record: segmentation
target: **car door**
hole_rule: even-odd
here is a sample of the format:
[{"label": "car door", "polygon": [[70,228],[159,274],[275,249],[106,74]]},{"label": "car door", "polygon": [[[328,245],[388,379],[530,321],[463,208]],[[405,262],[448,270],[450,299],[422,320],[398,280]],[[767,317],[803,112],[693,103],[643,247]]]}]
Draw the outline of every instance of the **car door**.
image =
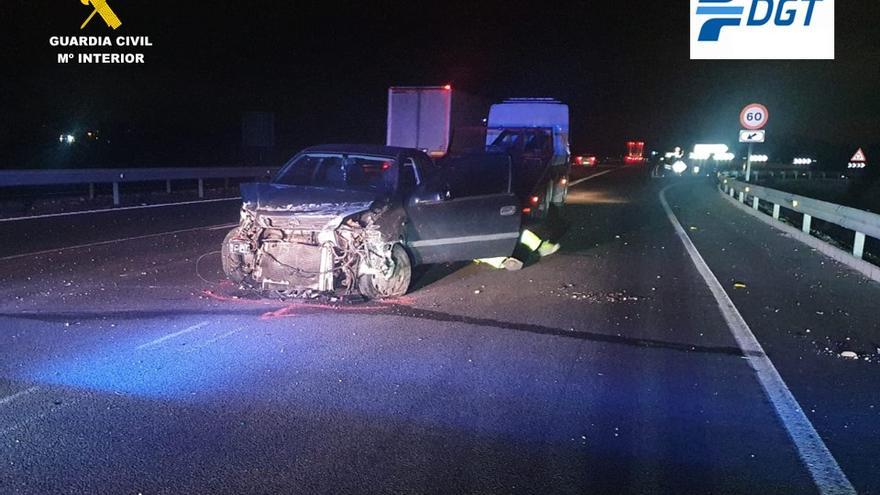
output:
[{"label": "car door", "polygon": [[507,154],[481,154],[443,161],[434,176],[420,185],[416,193],[406,201],[407,220],[407,245],[417,263],[436,263],[512,255],[520,234],[521,218],[518,198],[511,192],[511,164]]}]

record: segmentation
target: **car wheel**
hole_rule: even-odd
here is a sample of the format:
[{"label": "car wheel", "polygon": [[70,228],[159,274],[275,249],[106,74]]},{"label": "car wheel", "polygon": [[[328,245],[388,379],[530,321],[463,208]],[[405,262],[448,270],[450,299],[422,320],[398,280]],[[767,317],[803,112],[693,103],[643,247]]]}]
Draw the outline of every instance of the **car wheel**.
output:
[{"label": "car wheel", "polygon": [[226,235],[221,248],[221,258],[223,271],[228,279],[236,283],[241,283],[247,278],[248,273],[244,270],[242,256],[231,252],[229,246],[231,240],[238,235],[239,229],[235,228]]},{"label": "car wheel", "polygon": [[405,295],[409,287],[412,275],[412,266],[410,258],[403,246],[397,244],[392,249],[392,258],[394,265],[394,271],[390,278],[386,278],[380,275],[366,274],[360,276],[358,280],[358,290],[365,297],[369,299],[376,299],[398,297]]}]

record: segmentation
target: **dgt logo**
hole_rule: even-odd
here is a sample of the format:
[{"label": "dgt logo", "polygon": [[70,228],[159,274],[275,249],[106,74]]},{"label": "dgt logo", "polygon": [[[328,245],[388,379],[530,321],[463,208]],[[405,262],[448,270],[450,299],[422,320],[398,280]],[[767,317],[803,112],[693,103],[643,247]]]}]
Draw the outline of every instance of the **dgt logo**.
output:
[{"label": "dgt logo", "polygon": [[80,0],[82,4],[87,5],[91,4],[94,9],[87,19],[86,19],[81,26],[83,30],[96,14],[99,14],[106,24],[110,27],[115,30],[120,27],[122,23],[115,13],[106,2],[106,0]]},{"label": "dgt logo", "polygon": [[691,59],[834,59],[834,0],[691,0]]}]

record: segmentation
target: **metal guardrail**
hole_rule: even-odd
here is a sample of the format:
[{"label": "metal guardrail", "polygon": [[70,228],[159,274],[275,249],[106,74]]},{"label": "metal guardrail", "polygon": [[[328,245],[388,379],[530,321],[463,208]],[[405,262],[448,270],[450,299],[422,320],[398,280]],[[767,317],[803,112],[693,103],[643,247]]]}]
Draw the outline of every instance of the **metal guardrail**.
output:
[{"label": "metal guardrail", "polygon": [[0,170],[0,188],[10,187],[64,185],[74,185],[89,184],[89,198],[94,200],[95,184],[110,183],[113,187],[113,203],[118,206],[120,202],[119,195],[120,183],[165,181],[167,194],[172,191],[172,181],[185,180],[198,180],[199,199],[204,197],[204,180],[210,179],[261,178],[272,175],[278,169],[251,167],[180,168],[166,168],[98,169],[20,170]]},{"label": "metal guardrail", "polygon": [[[818,179],[825,180],[847,180],[846,176],[838,172],[818,171],[806,171],[793,169],[787,170],[757,170],[753,169],[751,173],[751,179],[756,182],[760,180],[772,179],[793,180],[799,180],[803,179],[810,180],[814,180]],[[725,175],[738,178],[745,177],[745,172],[731,171]]]},{"label": "metal guardrail", "polygon": [[812,218],[816,218],[842,227],[854,231],[855,235],[852,254],[859,259],[863,259],[866,236],[880,239],[880,215],[865,211],[845,206],[801,196],[786,192],[755,185],[727,178],[722,180],[720,186],[722,191],[744,203],[751,201],[752,209],[759,210],[760,200],[773,204],[772,214],[773,218],[779,220],[782,207],[803,214],[803,219],[801,229],[805,234],[810,235]]}]

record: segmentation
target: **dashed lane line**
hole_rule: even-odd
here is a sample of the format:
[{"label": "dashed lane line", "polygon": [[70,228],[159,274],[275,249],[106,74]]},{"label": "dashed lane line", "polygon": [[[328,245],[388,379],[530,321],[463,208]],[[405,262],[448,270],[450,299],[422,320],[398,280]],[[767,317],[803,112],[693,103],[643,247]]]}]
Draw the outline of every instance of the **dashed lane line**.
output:
[{"label": "dashed lane line", "polygon": [[589,180],[591,180],[612,172],[619,170],[620,169],[609,169],[611,170],[606,170],[574,181],[570,182],[569,187],[572,187]]},{"label": "dashed lane line", "polygon": [[154,347],[166,341],[197,330],[208,325],[210,321],[203,321],[179,331],[166,335],[144,344],[137,346],[136,349],[140,350]]},{"label": "dashed lane line", "polygon": [[11,395],[1,398],[0,399],[0,406],[8,404],[21,397],[32,393],[40,389],[36,385],[27,389],[23,390]]}]

